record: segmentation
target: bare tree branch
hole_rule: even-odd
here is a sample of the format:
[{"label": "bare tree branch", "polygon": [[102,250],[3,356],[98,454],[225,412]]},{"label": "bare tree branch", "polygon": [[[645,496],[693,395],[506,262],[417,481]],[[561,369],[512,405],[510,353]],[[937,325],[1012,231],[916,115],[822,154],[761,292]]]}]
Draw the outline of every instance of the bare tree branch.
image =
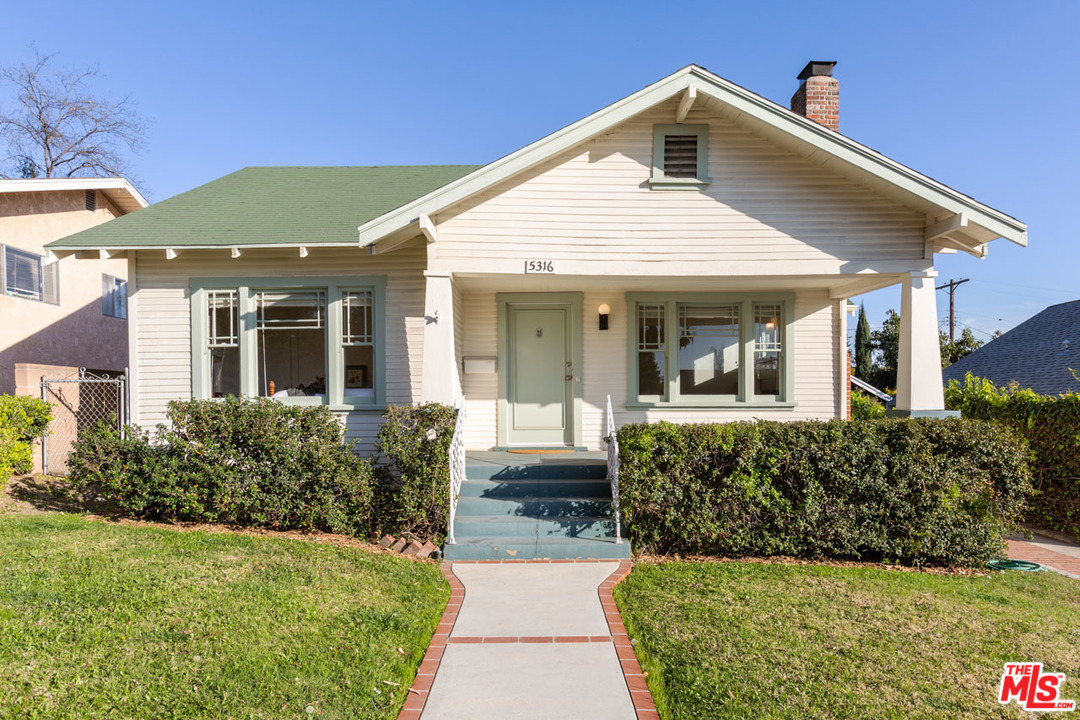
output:
[{"label": "bare tree branch", "polygon": [[56,69],[50,66],[53,55],[39,56],[34,63],[0,68],[0,90],[6,90],[10,100],[0,107],[0,139],[6,141],[9,153],[6,162],[0,165],[0,177],[52,177],[131,176],[127,155],[141,150],[146,124],[134,109],[129,96],[117,101],[92,95],[89,85],[101,76],[96,67],[74,72]]}]

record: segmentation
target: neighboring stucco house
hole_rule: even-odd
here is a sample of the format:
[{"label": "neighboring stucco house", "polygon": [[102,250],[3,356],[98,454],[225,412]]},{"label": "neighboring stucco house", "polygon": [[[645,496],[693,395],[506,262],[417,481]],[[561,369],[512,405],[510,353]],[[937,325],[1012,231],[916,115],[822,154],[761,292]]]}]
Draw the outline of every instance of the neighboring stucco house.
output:
[{"label": "neighboring stucco house", "polygon": [[146,200],[124,178],[0,179],[0,268],[5,290],[0,295],[0,394],[16,391],[15,364],[79,367],[111,371],[124,371],[128,357],[125,286],[128,268],[125,258],[113,258],[107,253],[92,253],[93,260],[59,257],[44,248],[46,244],[79,231],[102,224],[147,206]]},{"label": "neighboring stucco house", "polygon": [[132,389],[135,421],[148,426],[162,421],[169,399],[236,394],[280,397],[284,402],[329,404],[363,440],[373,440],[385,404],[465,400],[467,447],[603,447],[605,401],[611,396],[618,424],[641,420],[711,421],[845,417],[847,412],[846,299],[890,284],[903,286],[897,410],[910,415],[943,413],[934,277],[934,253],[963,251],[980,257],[995,238],[1026,244],[1026,225],[838,133],[838,87],[830,63],[810,63],[789,110],[693,65],[495,162],[482,166],[248,168],[49,247],[59,255],[99,251],[127,258],[132,322]]},{"label": "neighboring stucco house", "polygon": [[943,370],[943,378],[946,383],[954,379],[962,382],[967,373],[990,380],[1001,388],[1015,381],[1020,387],[1030,389],[1041,394],[1054,396],[1069,392],[1080,393],[1080,323],[1080,300],[1052,305]]}]

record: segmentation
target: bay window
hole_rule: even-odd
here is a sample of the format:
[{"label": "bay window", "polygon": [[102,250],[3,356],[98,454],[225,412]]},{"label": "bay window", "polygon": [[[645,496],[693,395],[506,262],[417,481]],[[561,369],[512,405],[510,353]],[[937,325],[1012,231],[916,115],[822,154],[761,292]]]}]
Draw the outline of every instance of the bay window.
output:
[{"label": "bay window", "polygon": [[629,401],[631,405],[699,407],[793,405],[792,355],[790,351],[793,296],[763,295],[732,296],[715,294],[664,293],[645,293],[627,295],[630,323]]},{"label": "bay window", "polygon": [[271,397],[290,404],[326,404],[334,407],[375,406],[383,403],[383,304],[385,280],[379,276],[348,278],[273,278],[201,279],[192,281],[192,309],[193,395],[198,398],[236,396]]}]

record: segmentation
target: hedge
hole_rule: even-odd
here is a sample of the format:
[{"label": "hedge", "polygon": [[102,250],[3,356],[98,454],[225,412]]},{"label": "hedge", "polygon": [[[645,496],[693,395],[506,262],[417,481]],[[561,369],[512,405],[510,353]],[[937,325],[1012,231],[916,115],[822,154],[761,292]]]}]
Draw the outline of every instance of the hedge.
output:
[{"label": "hedge", "polygon": [[435,403],[426,403],[418,406],[388,406],[375,446],[377,455],[375,497],[376,526],[381,532],[406,533],[425,538],[433,537],[441,541],[447,532],[449,493],[449,448],[456,422],[455,408]]},{"label": "hedge", "polygon": [[906,564],[976,565],[1003,555],[1003,537],[1020,519],[1031,484],[1024,444],[1006,430],[978,421],[875,419],[858,422],[825,421],[688,424],[657,423],[628,425],[619,429],[621,509],[636,553],[738,556],[784,555],[902,562]]},{"label": "hedge", "polygon": [[960,411],[964,417],[980,419],[1009,428],[1026,439],[1032,451],[1031,464],[1036,492],[1033,496],[1025,518],[1027,522],[1037,526],[1080,536],[1080,394],[1071,393],[1055,397],[1040,395],[1030,390],[1013,387],[997,388],[991,381],[975,377],[968,373],[963,383],[953,379],[945,390],[946,406]]},{"label": "hedge", "polygon": [[344,442],[344,427],[326,407],[297,407],[265,399],[241,400],[231,397],[223,400],[170,402],[168,409],[169,426],[159,426],[154,436],[133,427],[122,433],[101,423],[79,436],[69,460],[69,477],[77,489],[111,503],[121,514],[158,519],[227,523],[283,529],[315,529],[363,536],[371,530],[372,467]]},{"label": "hedge", "polygon": [[33,443],[44,434],[52,417],[52,407],[46,402],[38,398],[24,396],[0,395],[0,489],[4,486],[13,472],[28,473],[33,470],[32,457]]}]

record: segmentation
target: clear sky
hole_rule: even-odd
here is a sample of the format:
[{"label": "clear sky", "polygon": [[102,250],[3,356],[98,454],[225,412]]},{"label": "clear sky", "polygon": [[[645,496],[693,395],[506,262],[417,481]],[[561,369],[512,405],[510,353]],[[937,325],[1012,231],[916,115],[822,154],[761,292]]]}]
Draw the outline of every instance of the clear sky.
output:
[{"label": "clear sky", "polygon": [[[1050,304],[1080,299],[1080,255],[1071,218],[1080,204],[1078,120],[1080,116],[1080,3],[1075,0],[890,2],[635,2],[472,2],[120,2],[109,4],[7,2],[1,16],[0,65],[30,59],[35,47],[63,66],[97,65],[107,77],[97,87],[113,97],[130,94],[151,126],[145,150],[133,163],[142,191],[155,202],[249,165],[343,165],[485,163],[513,151],[692,62],[784,105],[797,87],[796,74],[810,59],[839,61],[842,133],[1029,224],[1030,248],[1020,248],[998,239],[985,261],[965,255],[938,256],[939,279],[972,278],[957,291],[958,320],[984,338],[995,329],[1008,329]],[[900,305],[898,288],[865,296],[872,326],[879,325],[886,309]],[[938,310],[947,315],[947,295],[941,291]]]}]

